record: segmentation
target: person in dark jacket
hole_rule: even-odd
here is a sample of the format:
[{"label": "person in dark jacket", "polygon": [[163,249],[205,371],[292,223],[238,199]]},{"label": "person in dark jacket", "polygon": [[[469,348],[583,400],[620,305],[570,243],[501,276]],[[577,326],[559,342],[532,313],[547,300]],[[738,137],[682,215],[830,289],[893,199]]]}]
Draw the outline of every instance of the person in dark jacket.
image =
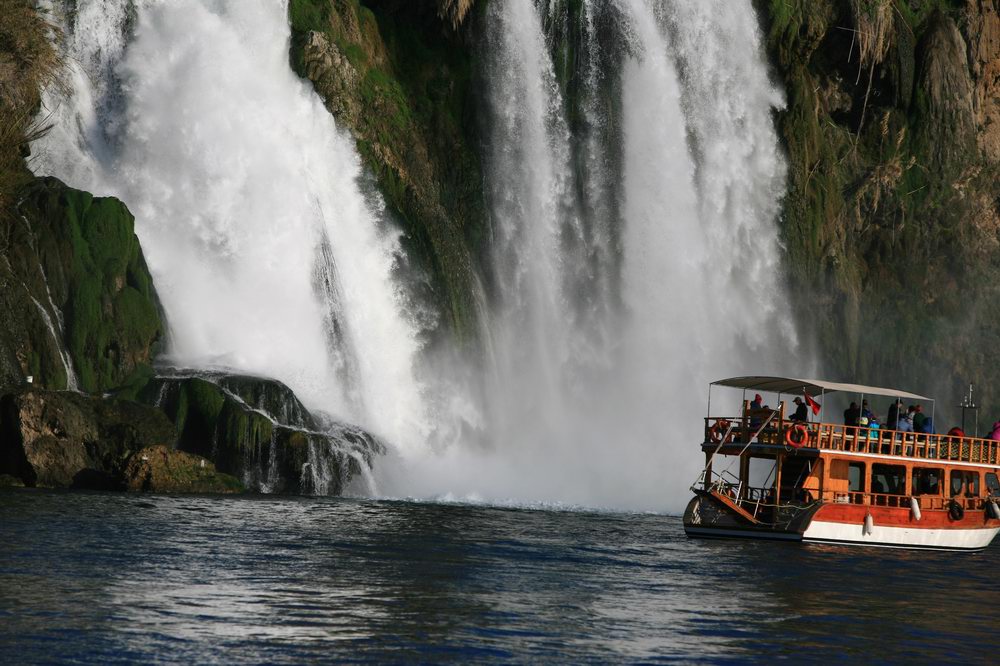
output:
[{"label": "person in dark jacket", "polygon": [[892,403],[888,409],[885,427],[891,430],[895,430],[898,429],[898,424],[900,409],[902,405],[898,399]]},{"label": "person in dark jacket", "polygon": [[856,402],[851,402],[849,407],[844,412],[844,424],[848,426],[857,426],[861,414],[861,410]]},{"label": "person in dark jacket", "polygon": [[804,422],[808,420],[808,409],[806,403],[799,397],[795,397],[793,402],[798,405],[796,410],[793,415],[788,418],[792,421]]}]

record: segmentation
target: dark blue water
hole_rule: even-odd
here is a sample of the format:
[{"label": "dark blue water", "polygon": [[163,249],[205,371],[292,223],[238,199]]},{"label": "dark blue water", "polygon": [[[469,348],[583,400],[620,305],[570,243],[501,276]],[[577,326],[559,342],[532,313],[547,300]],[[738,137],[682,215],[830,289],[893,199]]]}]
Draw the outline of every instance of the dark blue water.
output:
[{"label": "dark blue water", "polygon": [[1000,549],[995,545],[982,554],[942,554],[761,543],[686,540],[677,517],[510,509],[471,506],[350,500],[190,497],[0,491],[0,662],[294,662],[313,661],[637,662],[795,659],[990,663],[1000,652]]}]

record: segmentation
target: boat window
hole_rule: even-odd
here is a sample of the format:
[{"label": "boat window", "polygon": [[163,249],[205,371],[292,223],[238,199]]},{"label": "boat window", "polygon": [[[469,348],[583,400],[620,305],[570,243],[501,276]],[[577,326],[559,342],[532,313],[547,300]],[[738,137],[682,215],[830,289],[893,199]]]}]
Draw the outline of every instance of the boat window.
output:
[{"label": "boat window", "polygon": [[942,469],[925,468],[914,467],[913,472],[912,481],[913,495],[941,495],[941,483],[944,477],[944,473]]},{"label": "boat window", "polygon": [[966,496],[971,497],[978,497],[980,490],[980,474],[975,471],[965,471],[966,483]]},{"label": "boat window", "polygon": [[905,480],[906,468],[901,466],[874,464],[872,469],[871,492],[875,493],[900,495],[905,494]]},{"label": "boat window", "polygon": [[960,470],[952,470],[950,476],[950,496],[954,497],[961,494],[965,485],[965,479],[964,472]]},{"label": "boat window", "polygon": [[865,467],[864,463],[850,462],[848,473],[849,487],[849,492],[863,492],[863,485],[865,473]]},{"label": "boat window", "polygon": [[986,474],[986,485],[990,495],[995,496],[1000,496],[1000,481],[996,473],[990,472]]}]

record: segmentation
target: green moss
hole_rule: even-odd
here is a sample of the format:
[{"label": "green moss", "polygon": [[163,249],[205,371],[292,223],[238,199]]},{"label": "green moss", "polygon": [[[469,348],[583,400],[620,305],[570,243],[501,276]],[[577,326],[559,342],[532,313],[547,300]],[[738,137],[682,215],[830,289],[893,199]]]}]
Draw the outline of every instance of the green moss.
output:
[{"label": "green moss", "polygon": [[[355,128],[359,153],[377,181],[387,207],[404,232],[403,245],[411,264],[430,277],[432,297],[459,339],[474,340],[478,330],[474,276],[470,253],[485,252],[485,216],[482,206],[476,131],[473,122],[475,56],[459,37],[442,30],[434,13],[414,3],[396,6],[352,1],[333,4],[331,14],[322,16],[299,6],[289,13],[293,35],[290,58],[298,74],[306,76],[302,52],[309,29],[323,32],[357,70],[360,84],[359,95],[363,111]],[[326,19],[317,25],[317,17]]]},{"label": "green moss", "polygon": [[289,19],[293,30],[300,33],[312,30],[317,31],[326,31],[329,27],[331,11],[330,0],[289,0]]},{"label": "green moss", "polygon": [[[39,178],[21,190],[19,211],[26,225],[18,221],[19,244],[7,256],[34,301],[57,310],[49,316],[55,322],[61,313],[65,330],[64,341],[82,390],[95,393],[117,390],[127,383],[138,367],[151,362],[163,329],[160,306],[134,230],[134,221],[126,206],[114,198],[96,198],[88,193],[73,189],[52,178]],[[67,384],[60,353],[47,329],[30,331],[33,345],[44,346],[39,369],[44,386],[63,389]],[[20,316],[37,319],[37,313],[26,312]]]},{"label": "green moss", "polygon": [[132,373],[112,394],[117,399],[135,401],[139,401],[139,397],[145,388],[149,383],[155,377],[155,373],[151,366],[144,364],[140,364]]}]

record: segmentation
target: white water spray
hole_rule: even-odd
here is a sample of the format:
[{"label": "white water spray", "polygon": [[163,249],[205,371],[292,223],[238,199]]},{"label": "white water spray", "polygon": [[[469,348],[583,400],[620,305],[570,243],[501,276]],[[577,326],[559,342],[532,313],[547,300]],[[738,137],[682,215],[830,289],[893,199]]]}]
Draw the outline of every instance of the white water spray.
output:
[{"label": "white water spray", "polygon": [[405,448],[420,448],[427,432],[425,410],[412,367],[418,348],[415,328],[409,323],[392,276],[398,250],[396,237],[380,222],[377,198],[366,197],[359,184],[360,163],[350,139],[338,130],[316,94],[288,68],[289,31],[286,4],[203,0],[140,1],[132,19],[127,1],[80,3],[67,30],[69,54],[75,61],[71,99],[46,99],[57,120],[57,129],[36,146],[35,171],[58,176],[74,186],[122,198],[136,217],[136,228],[171,325],[171,355],[177,364],[196,367],[219,366],[275,377],[290,385],[307,405],[366,426]]},{"label": "white water spray", "polygon": [[[432,492],[498,501],[525,499],[616,507],[680,509],[702,460],[698,449],[707,383],[724,375],[777,370],[796,347],[789,309],[783,301],[775,220],[785,173],[769,113],[782,99],[768,79],[751,3],[698,0],[624,0],[584,3],[580,25],[586,60],[576,66],[581,79],[582,137],[567,130],[569,104],[554,72],[552,53],[559,48],[542,29],[559,23],[566,2],[510,0],[488,6],[489,153],[487,177],[494,232],[496,383],[487,409],[493,446],[483,451],[456,449],[418,472],[415,494]],[[615,31],[615,44],[601,43],[600,30]]]}]

